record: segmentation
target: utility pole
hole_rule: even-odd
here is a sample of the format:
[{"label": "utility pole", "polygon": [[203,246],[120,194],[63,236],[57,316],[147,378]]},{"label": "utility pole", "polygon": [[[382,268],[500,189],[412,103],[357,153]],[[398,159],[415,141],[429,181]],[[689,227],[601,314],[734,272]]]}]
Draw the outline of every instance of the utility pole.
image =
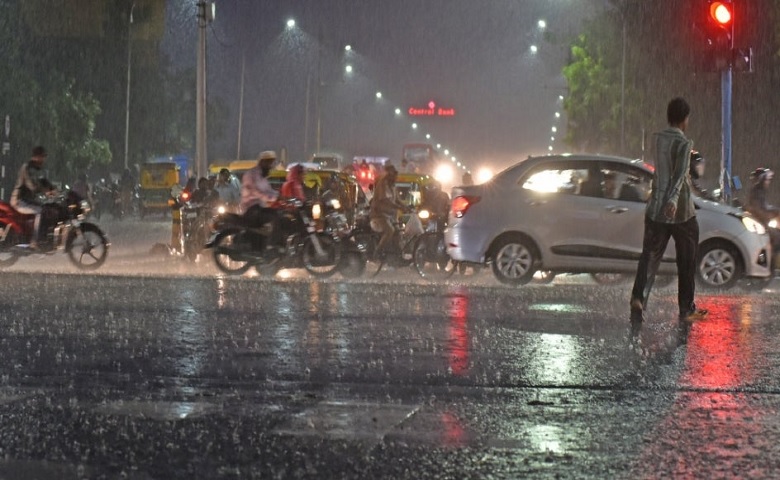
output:
[{"label": "utility pole", "polygon": [[236,160],[241,160],[241,140],[243,124],[243,116],[244,94],[245,72],[245,49],[242,55],[241,82],[240,83],[240,96],[239,113],[238,122],[237,149]]},{"label": "utility pole", "polygon": [[198,27],[199,33],[198,37],[196,95],[196,175],[199,177],[205,176],[207,169],[207,147],[206,108],[207,104],[206,85],[206,27],[214,18],[214,3],[203,1],[197,2],[198,12]]},{"label": "utility pole", "polygon": [[135,6],[135,2],[133,2],[131,6],[128,23],[127,68],[126,93],[126,110],[125,127],[124,150],[124,166],[126,170],[128,168],[129,146],[129,133],[130,111],[131,78],[132,41],[132,35],[133,13]]}]

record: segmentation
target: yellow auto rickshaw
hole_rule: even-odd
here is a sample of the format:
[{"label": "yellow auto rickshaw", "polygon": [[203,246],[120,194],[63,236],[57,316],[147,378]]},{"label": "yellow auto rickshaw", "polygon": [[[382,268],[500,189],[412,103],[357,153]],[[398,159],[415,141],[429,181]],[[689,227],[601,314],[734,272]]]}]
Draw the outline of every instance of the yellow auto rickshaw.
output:
[{"label": "yellow auto rickshaw", "polygon": [[156,211],[159,212],[167,212],[169,209],[168,201],[172,187],[179,184],[179,172],[180,168],[178,164],[174,162],[148,162],[141,165],[140,170],[140,212],[141,219],[148,213]]}]

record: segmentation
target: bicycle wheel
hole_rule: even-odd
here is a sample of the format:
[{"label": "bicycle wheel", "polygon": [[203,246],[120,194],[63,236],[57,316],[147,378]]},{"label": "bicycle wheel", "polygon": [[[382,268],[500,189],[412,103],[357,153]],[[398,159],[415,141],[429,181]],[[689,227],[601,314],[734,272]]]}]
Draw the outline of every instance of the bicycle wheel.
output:
[{"label": "bicycle wheel", "polygon": [[447,253],[443,233],[435,232],[437,233],[427,233],[419,236],[415,241],[414,252],[413,256],[415,269],[421,277],[431,281],[442,280],[450,277],[456,271],[456,265]]}]

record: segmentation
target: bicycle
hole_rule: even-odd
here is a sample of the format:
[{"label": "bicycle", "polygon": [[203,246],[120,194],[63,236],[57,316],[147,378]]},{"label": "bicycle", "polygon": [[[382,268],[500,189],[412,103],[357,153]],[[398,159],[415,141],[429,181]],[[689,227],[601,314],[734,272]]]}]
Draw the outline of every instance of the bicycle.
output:
[{"label": "bicycle", "polygon": [[416,271],[423,278],[431,281],[446,279],[453,275],[458,268],[458,264],[452,260],[447,252],[443,229],[444,223],[425,210],[421,210],[418,215],[422,219],[427,221],[426,231],[414,238],[413,260]]}]

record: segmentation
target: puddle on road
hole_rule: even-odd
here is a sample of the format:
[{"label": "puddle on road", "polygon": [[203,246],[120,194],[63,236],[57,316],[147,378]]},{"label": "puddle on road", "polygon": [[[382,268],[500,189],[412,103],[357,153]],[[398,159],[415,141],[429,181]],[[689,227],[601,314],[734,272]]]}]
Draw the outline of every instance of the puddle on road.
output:
[{"label": "puddle on road", "polygon": [[359,402],[323,402],[293,416],[272,432],[281,435],[306,436],[310,435],[346,439],[366,439],[379,440],[391,430],[413,415],[420,407],[416,405],[395,405]]},{"label": "puddle on road", "polygon": [[106,415],[127,416],[138,418],[143,418],[163,421],[180,420],[184,419],[197,418],[214,413],[221,410],[222,406],[209,403],[201,402],[181,402],[159,401],[117,401],[101,405],[95,408],[95,412]]}]

